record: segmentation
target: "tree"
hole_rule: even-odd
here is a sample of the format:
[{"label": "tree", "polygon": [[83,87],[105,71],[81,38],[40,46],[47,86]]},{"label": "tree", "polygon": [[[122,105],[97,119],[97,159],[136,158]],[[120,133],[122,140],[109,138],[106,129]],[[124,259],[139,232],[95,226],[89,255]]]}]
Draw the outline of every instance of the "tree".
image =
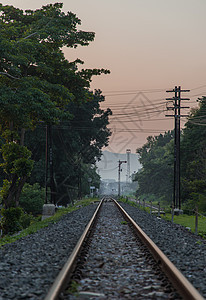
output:
[{"label": "tree", "polygon": [[206,96],[199,99],[199,108],[191,110],[191,113],[185,125],[183,132],[181,143],[181,165],[182,187],[182,198],[184,202],[185,200],[187,207],[189,204],[192,209],[197,205],[204,211],[206,211],[206,145],[206,139],[205,141],[206,131],[205,115],[206,107]]},{"label": "tree", "polygon": [[65,59],[62,50],[64,46],[68,47],[87,46],[94,38],[94,33],[90,32],[78,31],[76,26],[82,23],[73,13],[69,12],[66,14],[61,11],[63,5],[60,3],[45,5],[40,9],[34,11],[30,10],[23,11],[12,6],[4,6],[0,4],[0,110],[0,116],[1,122],[0,131],[4,145],[2,149],[3,162],[2,166],[5,171],[7,179],[4,183],[3,192],[3,198],[6,207],[14,206],[18,206],[19,198],[22,189],[31,172],[33,162],[31,159],[31,154],[24,145],[24,141],[25,131],[32,130],[41,122],[48,124],[54,124],[61,120],[68,120],[71,116],[66,106],[71,101],[75,100],[73,93],[74,86],[69,85],[72,78],[72,84],[76,80],[81,83],[77,101],[82,101],[81,96],[89,95],[88,90],[82,88],[92,75],[93,73],[100,74],[109,71],[101,70],[90,71],[84,70],[79,74],[76,74],[75,70],[77,66],[81,61],[70,63]]},{"label": "tree", "polygon": [[40,187],[41,186],[37,183],[33,184],[35,185],[30,185],[27,183],[25,184],[20,197],[20,205],[26,213],[31,214],[31,213],[34,215],[41,214],[42,210],[42,207],[44,203],[44,199],[45,193],[44,189]]},{"label": "tree", "polygon": [[[99,90],[92,94],[90,91],[90,100],[79,102],[70,102],[66,107],[73,116],[71,120],[62,122],[58,125],[53,126],[52,132],[53,148],[54,173],[56,186],[57,202],[64,204],[68,204],[68,198],[74,198],[72,197],[88,194],[88,178],[92,178],[98,188],[99,182],[99,176],[97,176],[94,166],[97,160],[101,155],[101,151],[102,147],[107,145],[110,134],[110,131],[107,127],[109,123],[109,116],[111,113],[111,109],[103,110],[99,107],[104,98]],[[30,149],[34,149],[32,157],[35,161],[34,169],[29,182],[32,184],[38,181],[43,187],[45,183],[45,129],[42,127],[38,127],[35,131],[26,133],[26,144]]]},{"label": "tree", "polygon": [[165,201],[170,202],[172,198],[172,186],[173,156],[173,132],[169,131],[164,134],[155,137],[149,136],[147,139],[147,143],[137,150],[137,152],[139,155],[139,160],[142,165],[142,169],[137,173],[136,178],[139,186],[137,192],[138,196],[146,194],[153,195],[158,199],[162,199]]}]

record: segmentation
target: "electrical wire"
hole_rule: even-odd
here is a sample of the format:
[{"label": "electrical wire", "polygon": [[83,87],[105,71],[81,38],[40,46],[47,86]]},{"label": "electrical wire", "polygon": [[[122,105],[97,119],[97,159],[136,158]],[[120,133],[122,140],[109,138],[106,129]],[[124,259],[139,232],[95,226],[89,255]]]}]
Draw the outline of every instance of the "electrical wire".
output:
[{"label": "electrical wire", "polygon": [[194,124],[195,125],[202,126],[206,126],[206,123],[193,122],[192,120],[188,120],[188,122]]},{"label": "electrical wire", "polygon": [[[157,104],[163,104],[167,102],[165,98],[160,98],[156,99],[152,99],[154,100],[146,99],[145,100],[151,103],[147,104],[143,104],[142,107],[145,107],[153,105],[154,107]],[[117,107],[124,108],[128,106],[129,104],[134,103],[134,101],[137,99],[132,99],[132,100],[125,102],[116,103],[112,102],[113,103],[109,105],[109,108],[111,105],[111,109],[113,106],[114,108]],[[109,101],[105,101],[100,105],[106,105],[106,102],[108,106],[109,103]],[[141,100],[142,103],[143,101],[143,99],[139,99]],[[138,107],[141,107],[139,104]]]},{"label": "electrical wire", "polygon": [[110,169],[105,169],[98,167],[99,171],[100,169],[102,173],[102,171],[106,172],[110,172],[115,170],[118,169],[118,165],[117,167]]},{"label": "electrical wire", "polygon": [[[155,116],[160,115],[166,112],[165,105],[168,101],[164,98],[154,99],[155,100],[146,99],[147,103],[145,105],[143,102],[144,99],[139,98],[141,102],[140,105],[134,105],[135,98],[129,102],[112,103],[110,106],[114,115],[110,116],[109,115],[111,127],[107,128],[113,132],[111,133],[136,133],[140,134],[150,133],[148,134],[157,133],[161,133],[167,131],[163,129],[147,129],[142,127],[134,128],[119,128],[113,127],[117,124],[133,123],[135,125],[137,122],[141,124],[144,122],[148,122],[165,121],[169,119],[163,118],[154,118]],[[161,92],[166,91],[166,89],[155,89],[151,90],[146,90],[114,91],[104,92],[108,94],[110,93],[113,96],[130,94],[134,94],[142,96],[146,93]],[[196,122],[189,120],[185,116],[180,119],[185,122],[188,121],[195,125],[206,126],[205,123]],[[79,131],[92,129],[92,125],[90,126],[76,126],[75,130]],[[68,128],[72,128],[72,124],[77,121],[69,120],[70,126],[62,125],[64,126],[58,126],[59,129],[68,130]],[[199,116],[193,117],[197,121],[202,121],[206,115],[204,116]],[[197,90],[201,88],[206,87],[206,85],[201,85],[203,86],[196,87],[190,90]],[[87,121],[82,120],[77,123],[80,125],[86,124]],[[202,92],[197,94],[189,95],[190,97],[194,97],[202,95]],[[189,104],[198,104],[197,101],[190,101]],[[104,106],[106,105],[105,101],[100,105]],[[174,115],[171,115],[171,118],[174,118]],[[102,110],[107,109],[105,108],[101,108]]]},{"label": "electrical wire", "polygon": [[[164,92],[168,90],[170,90],[170,88],[166,87],[162,88],[158,88],[150,89],[136,89],[126,90],[122,90],[104,91],[104,93],[118,93],[137,92],[135,93],[140,92],[150,93],[157,92]],[[206,84],[196,87],[190,89],[190,91],[196,90],[206,87]]]},{"label": "electrical wire", "polygon": [[165,89],[140,89],[124,90],[108,91],[103,91],[104,94],[112,94],[112,95],[116,94],[121,95],[127,93],[135,93],[133,94],[140,93],[154,93],[163,92],[167,89],[163,88]]},{"label": "electrical wire", "polygon": [[[165,119],[161,118],[163,119],[140,119],[134,120],[136,119],[128,120],[124,120],[124,123],[128,123],[139,122],[148,122],[161,121],[165,121],[168,119],[164,118]],[[121,120],[120,118],[118,122],[116,121],[118,120],[113,121],[112,119],[110,123],[117,123],[115,122],[120,123],[122,122],[120,122]],[[171,117],[174,117],[172,114]]]}]

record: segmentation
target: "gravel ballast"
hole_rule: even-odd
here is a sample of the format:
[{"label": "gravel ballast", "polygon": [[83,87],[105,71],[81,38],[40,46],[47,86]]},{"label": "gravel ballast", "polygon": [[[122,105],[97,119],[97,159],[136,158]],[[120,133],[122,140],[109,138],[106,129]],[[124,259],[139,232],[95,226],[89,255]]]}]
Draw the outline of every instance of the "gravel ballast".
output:
[{"label": "gravel ballast", "polygon": [[[0,248],[0,300],[13,299],[44,299],[52,283],[68,258],[95,210],[98,205],[94,204],[89,206],[81,208],[63,217],[58,223],[49,225],[47,228],[42,229],[36,233],[21,239],[11,244],[6,245]],[[127,204],[121,203],[124,208],[157,245],[182,272],[188,279],[201,293],[206,299],[206,242],[192,234],[188,232],[180,226],[171,223],[158,218]]]},{"label": "gravel ballast", "polygon": [[206,298],[206,241],[192,233],[187,231],[186,229],[181,226],[162,219],[156,217],[129,205],[125,203],[120,203],[121,205],[134,220],[145,232],[154,242],[185,276],[196,288],[202,295],[202,296]]},{"label": "gravel ballast", "polygon": [[42,229],[35,233],[19,240],[11,244],[8,244],[0,248],[0,300],[13,299],[44,299],[51,285],[68,258],[85,228],[93,214],[98,204],[92,204],[70,213],[62,217],[60,221],[55,224],[51,224],[47,227]]},{"label": "gravel ballast", "polygon": [[76,299],[86,299],[86,295],[90,299],[136,299],[140,300],[151,299],[177,299],[181,299],[161,272],[157,264],[141,241],[136,236],[121,214],[115,203],[106,201],[102,206],[96,225],[88,244],[84,263],[80,263],[78,267],[78,273],[81,269],[81,278],[77,279],[74,274],[78,292],[77,296],[72,293],[69,296],[62,298],[71,300]]}]

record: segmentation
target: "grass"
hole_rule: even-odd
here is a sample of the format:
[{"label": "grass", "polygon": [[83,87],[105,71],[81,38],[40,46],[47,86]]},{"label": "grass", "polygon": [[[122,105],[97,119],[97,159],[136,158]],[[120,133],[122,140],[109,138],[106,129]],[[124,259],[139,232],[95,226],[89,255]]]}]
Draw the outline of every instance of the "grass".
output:
[{"label": "grass", "polygon": [[[195,232],[195,216],[193,215],[189,215],[183,214],[181,215],[174,215],[174,219],[173,220],[175,224],[177,224],[182,225],[182,226],[191,228],[191,232]],[[198,234],[203,237],[206,238],[206,218],[201,216],[199,216],[198,219]],[[171,221],[172,217],[173,216],[169,213],[166,213],[166,215],[162,217],[163,219]]]},{"label": "grass", "polygon": [[72,281],[67,291],[66,292],[67,294],[71,294],[75,296],[78,296],[78,288],[80,285],[80,284],[73,280]]},{"label": "grass", "polygon": [[[190,228],[192,232],[195,232],[195,216],[193,215],[189,215],[183,214],[181,215],[175,215],[173,219],[173,222],[176,224],[182,225],[182,226]],[[198,235],[206,239],[206,218],[202,216],[199,216],[198,219]],[[126,203],[127,203],[132,206],[137,207],[142,210],[147,211],[145,212],[150,213],[150,208],[148,207],[139,206],[136,202],[128,200],[124,198],[121,198],[120,201]],[[172,216],[171,213],[166,212],[165,216],[161,215],[161,218],[167,220],[167,221],[171,221],[172,220]],[[169,210],[167,207],[167,211]]]},{"label": "grass", "polygon": [[126,221],[121,221],[122,226],[123,225],[127,225],[129,223]]},{"label": "grass", "polygon": [[72,206],[70,206],[66,208],[59,208],[55,214],[55,215],[46,219],[42,221],[35,221],[27,228],[16,234],[11,236],[9,235],[3,236],[5,237],[0,238],[0,247],[6,244],[11,243],[21,238],[34,233],[41,229],[49,226],[49,224],[54,224],[58,222],[62,216],[78,209],[82,207],[84,207],[90,204],[95,201],[99,201],[98,200],[93,198],[91,199],[87,199],[79,200]]},{"label": "grass", "polygon": [[141,205],[140,207],[139,204],[137,202],[129,200],[124,198],[120,198],[119,201],[125,203],[129,204],[131,206],[139,208],[141,210],[143,210],[149,213],[150,212],[150,208],[148,207],[144,207]]}]

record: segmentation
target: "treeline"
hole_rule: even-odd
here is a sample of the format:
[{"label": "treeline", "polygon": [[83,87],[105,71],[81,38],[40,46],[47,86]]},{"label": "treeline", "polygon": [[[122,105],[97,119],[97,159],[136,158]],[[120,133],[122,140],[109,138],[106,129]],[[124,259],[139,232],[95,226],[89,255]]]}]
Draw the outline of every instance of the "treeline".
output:
[{"label": "treeline", "polygon": [[[108,123],[108,118],[111,112],[108,108],[106,111],[101,110],[100,103],[105,100],[98,89],[92,96],[92,100],[80,103],[71,102],[66,107],[72,115],[71,120],[61,122],[60,124],[50,127],[51,140],[47,135],[48,142],[52,144],[53,178],[51,178],[49,163],[49,150],[51,145],[48,145],[48,173],[47,186],[53,185],[52,189],[48,193],[48,199],[50,199],[50,192],[54,193],[53,198],[55,203],[59,205],[66,205],[75,199],[79,199],[90,193],[90,185],[94,186],[98,188],[100,184],[100,177],[96,171],[96,160],[101,157],[101,148],[107,144],[110,133],[107,127]],[[45,157],[46,131],[49,135],[48,129],[44,125],[40,125],[33,131],[27,131],[25,138],[25,144],[32,152],[32,158],[35,162],[31,175],[27,181],[32,185],[38,182],[43,188],[45,185]],[[50,181],[54,178],[54,182]]]},{"label": "treeline", "polygon": [[[183,206],[193,210],[197,204],[201,211],[206,212],[206,121],[206,97],[202,97],[201,99],[198,99],[199,105],[197,109],[192,109],[184,128],[181,133],[181,199]],[[169,131],[154,137],[151,136],[147,138],[147,143],[137,150],[142,167],[142,168],[136,177],[139,187],[137,191],[137,195],[144,198],[157,200],[172,204],[173,194],[173,176],[174,154],[174,135],[173,131]]]},{"label": "treeline", "polygon": [[[40,189],[45,186],[45,160],[46,130],[50,132],[50,143],[52,143],[54,180],[56,202],[68,203],[74,197],[89,192],[88,187],[90,183],[98,187],[99,178],[95,168],[95,159],[100,157],[102,147],[107,145],[110,132],[107,126],[109,122],[110,109],[102,110],[100,105],[104,98],[100,90],[90,91],[90,85],[93,76],[111,73],[107,69],[78,69],[84,62],[79,59],[70,62],[66,59],[63,51],[64,47],[73,48],[80,46],[86,46],[94,40],[95,34],[78,29],[82,21],[72,12],[62,12],[63,3],[47,4],[38,10],[23,10],[10,6],[0,4],[0,113],[1,171],[0,178],[3,186],[1,190],[1,200],[4,208],[18,207],[24,185],[28,187],[38,183]],[[49,173],[47,185],[51,185],[50,179]],[[34,190],[38,190],[36,184]]]}]

